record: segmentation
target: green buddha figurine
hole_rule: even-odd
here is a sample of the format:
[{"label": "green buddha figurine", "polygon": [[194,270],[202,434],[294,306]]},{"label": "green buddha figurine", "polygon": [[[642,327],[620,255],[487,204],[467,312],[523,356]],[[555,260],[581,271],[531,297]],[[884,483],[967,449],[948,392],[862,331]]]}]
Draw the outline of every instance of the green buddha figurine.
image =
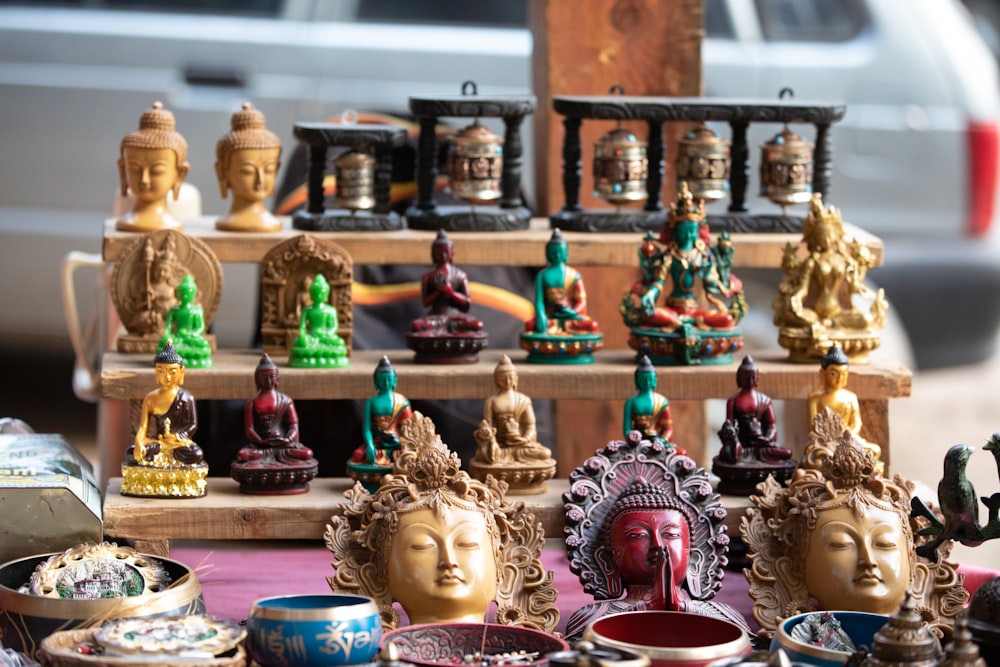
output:
[{"label": "green buddha figurine", "polygon": [[157,352],[161,352],[168,343],[172,343],[177,352],[183,359],[186,366],[190,368],[208,368],[213,366],[211,346],[205,336],[205,319],[203,307],[195,302],[197,295],[197,286],[191,274],[186,274],[175,290],[177,304],[168,310],[163,335],[158,343]]},{"label": "green buddha figurine", "polygon": [[343,368],[349,366],[348,351],[345,343],[338,333],[338,318],[336,308],[329,304],[330,288],[328,281],[322,274],[317,274],[311,284],[309,290],[312,303],[303,309],[300,319],[299,334],[293,344],[289,358],[289,366],[296,368]]},{"label": "green buddha figurine", "polygon": [[400,444],[398,433],[400,424],[413,415],[409,399],[395,391],[397,384],[397,375],[388,358],[383,356],[373,375],[376,394],[365,400],[362,420],[363,442],[354,452],[346,467],[354,480],[359,481],[371,492],[378,488],[383,475],[391,472]]},{"label": "green buddha figurine", "polygon": [[643,356],[636,368],[634,375],[634,382],[637,393],[626,400],[624,408],[623,433],[627,440],[631,431],[639,431],[644,439],[660,442],[669,447],[676,446],[672,443],[673,429],[672,417],[668,399],[656,391],[657,379],[655,368],[647,356]]}]

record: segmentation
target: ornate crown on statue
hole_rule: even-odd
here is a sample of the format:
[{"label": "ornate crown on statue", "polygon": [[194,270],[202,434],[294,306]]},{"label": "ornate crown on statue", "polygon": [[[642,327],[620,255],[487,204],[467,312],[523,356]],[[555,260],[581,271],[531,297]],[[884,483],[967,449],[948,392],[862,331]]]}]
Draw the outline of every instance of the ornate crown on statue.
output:
[{"label": "ornate crown on statue", "polygon": [[670,228],[674,227],[680,222],[690,220],[696,221],[700,224],[705,220],[705,213],[704,202],[701,200],[695,200],[685,181],[681,181],[678,191],[675,206],[668,211],[668,224]]}]

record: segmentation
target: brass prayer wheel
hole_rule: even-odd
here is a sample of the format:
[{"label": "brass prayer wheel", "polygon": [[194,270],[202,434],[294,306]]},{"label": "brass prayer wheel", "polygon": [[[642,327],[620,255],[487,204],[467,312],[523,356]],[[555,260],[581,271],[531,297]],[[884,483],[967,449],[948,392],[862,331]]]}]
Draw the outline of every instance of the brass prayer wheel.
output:
[{"label": "brass prayer wheel", "polygon": [[760,195],[783,207],[792,204],[805,203],[811,200],[813,172],[813,144],[804,140],[786,127],[769,141],[761,146],[760,181]]},{"label": "brass prayer wheel", "polygon": [[336,190],[335,201],[338,206],[351,211],[372,209],[376,204],[375,191],[375,167],[376,159],[364,151],[356,150],[350,150],[337,157],[334,161],[334,165],[336,181]]},{"label": "brass prayer wheel", "polygon": [[473,124],[462,129],[452,138],[448,153],[447,168],[450,191],[456,196],[471,202],[492,201],[501,198],[501,179],[503,167],[503,140],[483,125],[476,119]]},{"label": "brass prayer wheel", "polygon": [[595,144],[593,165],[594,195],[613,205],[619,205],[646,199],[648,195],[646,185],[648,171],[647,144],[625,129],[619,126],[603,135]]},{"label": "brass prayer wheel", "polygon": [[677,182],[685,181],[694,198],[709,201],[721,200],[728,195],[731,164],[731,154],[729,142],[723,139],[705,125],[701,125],[686,133],[678,142],[678,155],[676,161]]}]

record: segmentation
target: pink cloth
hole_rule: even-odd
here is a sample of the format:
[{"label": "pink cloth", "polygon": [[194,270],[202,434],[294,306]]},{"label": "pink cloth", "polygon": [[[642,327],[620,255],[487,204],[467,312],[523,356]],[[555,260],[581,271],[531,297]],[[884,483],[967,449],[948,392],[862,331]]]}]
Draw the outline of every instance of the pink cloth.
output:
[{"label": "pink cloth", "polygon": [[[208,613],[219,617],[238,621],[247,617],[254,600],[279,595],[331,593],[325,577],[332,574],[331,555],[322,544],[293,542],[262,546],[255,542],[252,549],[233,541],[232,543],[216,543],[214,551],[190,545],[173,548],[170,557],[194,569],[201,583]],[[593,600],[583,590],[578,578],[570,573],[565,553],[561,548],[551,547],[544,550],[542,556],[543,565],[554,572],[554,584],[559,592],[557,603],[561,612],[561,619],[556,631],[563,632],[570,613]],[[714,599],[732,606],[746,617],[752,628],[757,628],[750,615],[752,601],[748,594],[748,585],[742,573],[726,571],[721,591]],[[966,575],[965,586],[971,593],[984,582],[1000,573],[984,569],[963,567],[959,570]]]}]

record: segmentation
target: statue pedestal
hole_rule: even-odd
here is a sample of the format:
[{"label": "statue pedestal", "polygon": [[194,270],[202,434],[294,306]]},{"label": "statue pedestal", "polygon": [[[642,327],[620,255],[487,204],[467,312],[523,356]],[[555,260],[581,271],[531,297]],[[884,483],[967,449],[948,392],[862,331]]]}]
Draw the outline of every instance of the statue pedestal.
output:
[{"label": "statue pedestal", "polygon": [[318,463],[314,458],[290,463],[280,463],[272,460],[264,461],[233,462],[230,467],[231,477],[239,483],[241,492],[251,495],[289,495],[305,493],[309,491],[309,482],[318,474]]},{"label": "statue pedestal", "polygon": [[603,334],[597,333],[588,334],[584,333],[571,335],[555,335],[544,333],[525,332],[520,335],[520,347],[529,353],[527,359],[530,363],[553,364],[590,364],[594,362],[593,352],[600,350],[603,346]]},{"label": "statue pedestal", "polygon": [[683,325],[671,332],[665,332],[660,329],[633,327],[627,341],[629,347],[637,352],[637,359],[647,355],[655,366],[701,365],[727,365],[733,362],[733,353],[743,349],[742,331],[737,328],[726,330],[700,330],[691,325]]},{"label": "statue pedestal", "polygon": [[164,498],[196,498],[206,495],[207,487],[208,464],[203,463],[193,466],[158,467],[122,464],[122,477],[121,494],[128,496]]},{"label": "statue pedestal", "polygon": [[488,474],[508,484],[507,495],[533,495],[544,494],[548,490],[547,481],[554,477],[556,469],[556,461],[552,459],[548,461],[540,461],[536,463],[520,463],[516,462],[488,464],[473,460],[469,464],[469,473],[473,477],[484,482]]}]

